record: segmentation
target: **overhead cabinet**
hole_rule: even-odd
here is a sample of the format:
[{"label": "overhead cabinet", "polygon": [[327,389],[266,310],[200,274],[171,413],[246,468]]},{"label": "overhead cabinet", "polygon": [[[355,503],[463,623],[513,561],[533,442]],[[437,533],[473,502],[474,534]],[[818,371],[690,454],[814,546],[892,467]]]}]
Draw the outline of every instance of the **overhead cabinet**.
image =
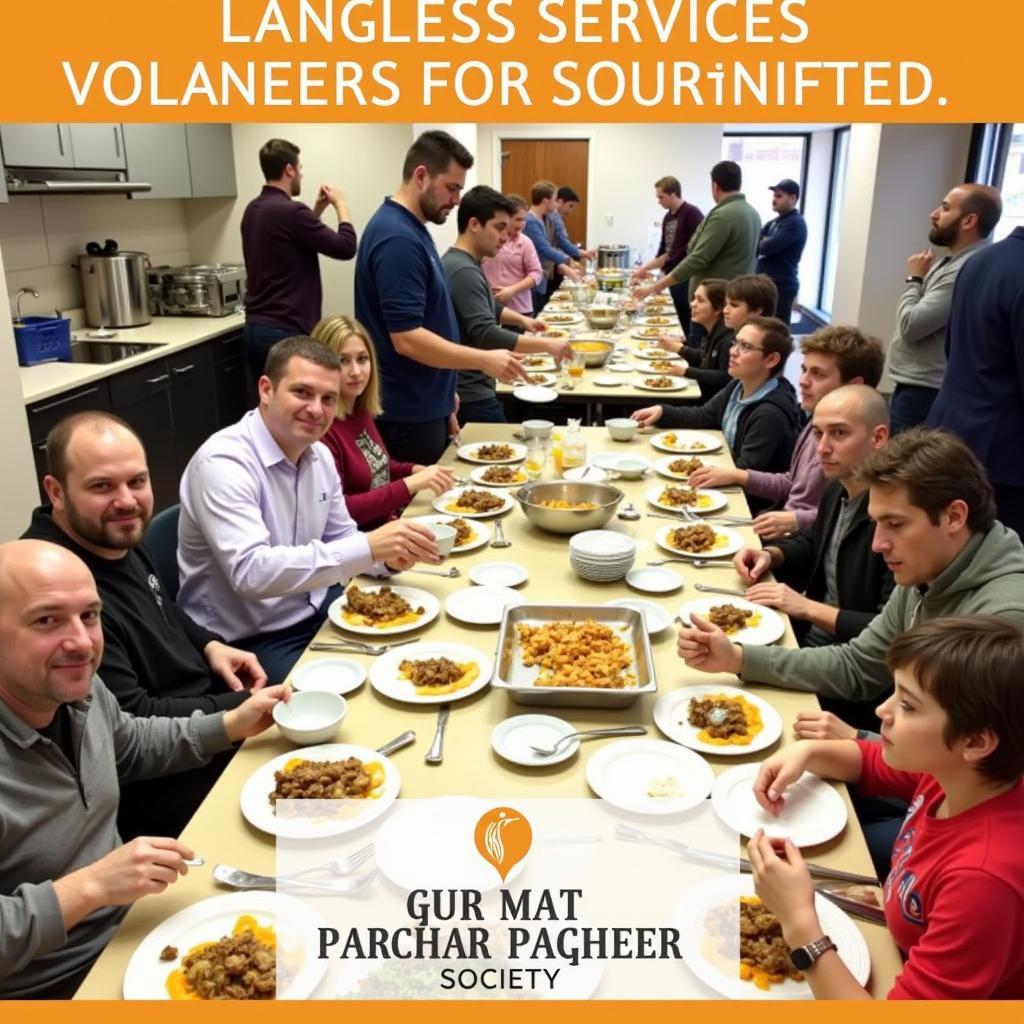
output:
[{"label": "overhead cabinet", "polygon": [[195,125],[163,124],[125,125],[124,129],[129,178],[152,184],[151,192],[137,194],[135,199],[233,197],[237,195],[231,128],[230,124]]},{"label": "overhead cabinet", "polygon": [[122,124],[64,124],[0,124],[0,142],[2,146],[4,163],[10,167],[26,167],[124,170],[126,165]]}]

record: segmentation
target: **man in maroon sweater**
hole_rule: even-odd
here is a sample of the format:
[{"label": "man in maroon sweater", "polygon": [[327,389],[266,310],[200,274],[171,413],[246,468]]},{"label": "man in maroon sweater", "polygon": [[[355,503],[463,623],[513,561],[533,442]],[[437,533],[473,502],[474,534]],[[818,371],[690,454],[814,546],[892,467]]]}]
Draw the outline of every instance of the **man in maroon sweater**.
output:
[{"label": "man in maroon sweater", "polygon": [[[356,255],[357,240],[341,188],[321,184],[312,209],[293,199],[300,194],[303,174],[297,146],[282,139],[270,139],[259,152],[260,165],[266,182],[259,196],[248,204],[241,222],[242,245],[247,275],[245,343],[248,358],[255,378],[261,377],[268,348],[284,337],[308,334],[321,317],[322,290],[318,256],[322,254],[335,259],[350,260]],[[334,207],[339,221],[337,230],[330,229],[320,218],[328,206]]]}]

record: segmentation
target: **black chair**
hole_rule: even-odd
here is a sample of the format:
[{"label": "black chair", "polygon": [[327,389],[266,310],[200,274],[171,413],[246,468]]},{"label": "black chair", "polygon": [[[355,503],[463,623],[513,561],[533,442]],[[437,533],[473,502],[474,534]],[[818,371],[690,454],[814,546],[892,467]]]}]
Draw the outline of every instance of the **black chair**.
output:
[{"label": "black chair", "polygon": [[181,506],[177,504],[165,509],[152,518],[145,535],[142,544],[155,565],[165,592],[173,602],[179,593],[180,581],[177,558],[178,536],[178,524]]}]

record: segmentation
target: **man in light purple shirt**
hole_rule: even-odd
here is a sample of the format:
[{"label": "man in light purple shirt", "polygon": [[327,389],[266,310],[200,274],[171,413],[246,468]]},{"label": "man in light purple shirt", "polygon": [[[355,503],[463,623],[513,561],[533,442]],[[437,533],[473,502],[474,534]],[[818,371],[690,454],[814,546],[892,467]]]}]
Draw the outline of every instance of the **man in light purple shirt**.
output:
[{"label": "man in light purple shirt", "polygon": [[340,585],[358,573],[382,574],[411,567],[418,561],[440,562],[435,536],[420,524],[399,519],[362,534],[347,511],[333,457],[319,441],[333,421],[339,397],[341,377],[339,358],[319,342],[300,336],[279,341],[268,353],[265,374],[259,380],[260,406],[207,440],[191,460],[182,479],[178,555],[182,581],[178,602],[195,620],[244,649],[256,653],[272,681],[281,681],[320,627]]}]

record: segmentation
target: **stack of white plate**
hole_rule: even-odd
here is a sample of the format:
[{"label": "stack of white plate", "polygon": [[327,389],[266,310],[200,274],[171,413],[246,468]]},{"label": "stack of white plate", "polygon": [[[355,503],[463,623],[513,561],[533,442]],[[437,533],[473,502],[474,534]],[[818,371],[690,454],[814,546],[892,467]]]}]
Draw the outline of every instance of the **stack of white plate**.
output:
[{"label": "stack of white plate", "polygon": [[636,552],[635,542],[622,534],[609,530],[592,530],[575,534],[570,540],[570,563],[580,577],[595,582],[604,582],[622,579],[632,567]]}]

